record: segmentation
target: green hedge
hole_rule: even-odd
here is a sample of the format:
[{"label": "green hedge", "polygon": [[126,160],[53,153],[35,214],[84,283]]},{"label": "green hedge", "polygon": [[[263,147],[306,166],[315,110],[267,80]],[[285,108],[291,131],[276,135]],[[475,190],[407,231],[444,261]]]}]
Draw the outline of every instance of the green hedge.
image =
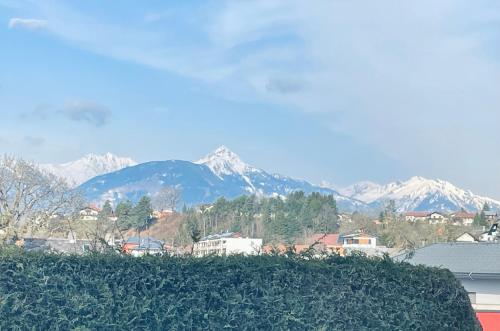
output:
[{"label": "green hedge", "polygon": [[67,256],[35,253],[12,253],[0,252],[0,329],[17,330],[202,330],[455,330],[479,330],[467,293],[449,271],[394,263],[388,259],[370,259],[357,256],[344,258],[334,257],[322,260],[310,260],[276,256],[209,258],[144,257],[140,258],[112,255]]}]

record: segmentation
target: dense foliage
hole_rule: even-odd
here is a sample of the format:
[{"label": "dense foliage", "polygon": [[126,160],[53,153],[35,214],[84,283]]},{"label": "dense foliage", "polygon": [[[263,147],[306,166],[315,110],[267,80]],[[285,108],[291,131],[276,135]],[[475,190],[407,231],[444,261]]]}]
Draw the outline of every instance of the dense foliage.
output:
[{"label": "dense foliage", "polygon": [[335,256],[320,260],[278,256],[186,258],[168,257],[151,257],[135,258],[127,256],[107,255],[70,256],[0,252],[0,329],[21,330],[246,330],[479,330],[478,325],[466,293],[449,271],[395,263],[388,259],[369,259],[357,256],[344,258]]},{"label": "dense foliage", "polygon": [[[116,208],[115,213],[117,217],[117,222],[120,229],[141,229],[146,227],[151,224],[155,220],[151,217],[153,210],[151,199],[147,196],[143,196],[134,206],[130,201],[126,200],[119,203]],[[107,205],[110,202],[106,202]],[[103,211],[105,210],[103,207]]]},{"label": "dense foliage", "polygon": [[201,213],[194,209],[183,211],[189,221],[185,223],[192,231],[194,222],[202,234],[209,234],[224,231],[231,231],[240,232],[247,236],[263,238],[267,242],[294,242],[315,233],[335,232],[338,228],[337,206],[333,196],[327,196],[316,193],[306,195],[302,192],[293,192],[285,198],[278,197],[268,198],[258,198],[254,196],[243,196],[233,200],[228,200],[221,198],[212,205],[201,208]]}]

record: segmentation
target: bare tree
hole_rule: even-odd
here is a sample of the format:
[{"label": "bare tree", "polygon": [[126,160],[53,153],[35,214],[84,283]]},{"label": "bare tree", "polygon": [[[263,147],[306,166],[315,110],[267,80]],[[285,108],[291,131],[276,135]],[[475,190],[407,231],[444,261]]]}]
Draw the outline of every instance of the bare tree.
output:
[{"label": "bare tree", "polygon": [[52,217],[71,213],[81,202],[79,194],[71,189],[64,180],[42,170],[33,163],[5,155],[0,158],[0,240],[4,243],[25,234],[29,231],[33,232],[45,226]]},{"label": "bare tree", "polygon": [[181,189],[176,186],[174,187],[164,187],[154,196],[153,201],[153,205],[155,209],[163,211],[164,210],[170,210],[174,211],[177,205],[180,201],[181,193]]}]

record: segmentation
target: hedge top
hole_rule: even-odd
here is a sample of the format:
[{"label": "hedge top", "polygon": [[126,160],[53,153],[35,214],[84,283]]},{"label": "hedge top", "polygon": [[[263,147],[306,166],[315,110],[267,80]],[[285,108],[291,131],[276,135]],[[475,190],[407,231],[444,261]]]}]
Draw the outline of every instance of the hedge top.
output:
[{"label": "hedge top", "polygon": [[296,257],[277,256],[184,258],[174,257],[147,257],[138,258],[116,255],[65,256],[52,254],[0,252],[0,329],[70,330],[74,329],[109,330],[133,329],[138,330],[410,330],[480,330],[465,290],[448,270],[392,262],[389,258],[373,259],[357,256],[307,260]]}]

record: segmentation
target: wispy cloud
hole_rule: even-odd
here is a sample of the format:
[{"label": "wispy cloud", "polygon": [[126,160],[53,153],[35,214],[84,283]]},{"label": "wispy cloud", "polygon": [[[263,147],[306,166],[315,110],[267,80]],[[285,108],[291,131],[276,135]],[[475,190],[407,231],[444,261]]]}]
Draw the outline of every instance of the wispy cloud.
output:
[{"label": "wispy cloud", "polygon": [[75,101],[67,102],[63,107],[56,107],[48,105],[43,105],[36,107],[33,111],[20,114],[20,118],[27,120],[40,120],[44,121],[60,117],[70,121],[83,123],[97,127],[101,127],[109,123],[112,116],[112,111],[107,107],[90,100],[73,100]]},{"label": "wispy cloud", "polygon": [[282,94],[287,94],[296,93],[300,91],[304,88],[304,83],[296,79],[288,77],[289,78],[270,78],[265,88],[270,92]]},{"label": "wispy cloud", "polygon": [[42,19],[24,18],[11,18],[8,23],[8,27],[12,29],[15,28],[20,28],[32,30],[42,29],[47,27],[47,21]]},{"label": "wispy cloud", "polygon": [[108,123],[111,117],[112,113],[108,108],[99,104],[89,101],[74,101],[69,103],[60,110],[58,112],[68,119],[72,121],[79,122],[84,122],[93,126],[100,127]]},{"label": "wispy cloud", "polygon": [[[499,36],[497,30],[500,23],[500,3],[487,0],[471,2],[461,0],[377,1],[339,1],[319,0],[314,2],[270,0],[240,1],[232,0],[212,2],[208,11],[192,10],[189,15],[167,12],[151,12],[146,16],[138,14],[140,23],[122,22],[112,16],[107,20],[61,3],[38,2],[34,11],[49,21],[48,31],[71,45],[94,53],[167,71],[199,81],[207,88],[228,98],[275,103],[294,110],[321,113],[322,123],[330,128],[369,144],[420,173],[441,173],[444,164],[456,164],[445,175],[471,179],[480,168],[482,173],[494,173],[500,165],[500,156],[489,162],[464,161],[464,151],[486,153],[497,148],[500,94]],[[98,126],[106,123],[110,115],[102,111],[63,111],[66,118]],[[182,34],[170,33],[182,29]]]}]

